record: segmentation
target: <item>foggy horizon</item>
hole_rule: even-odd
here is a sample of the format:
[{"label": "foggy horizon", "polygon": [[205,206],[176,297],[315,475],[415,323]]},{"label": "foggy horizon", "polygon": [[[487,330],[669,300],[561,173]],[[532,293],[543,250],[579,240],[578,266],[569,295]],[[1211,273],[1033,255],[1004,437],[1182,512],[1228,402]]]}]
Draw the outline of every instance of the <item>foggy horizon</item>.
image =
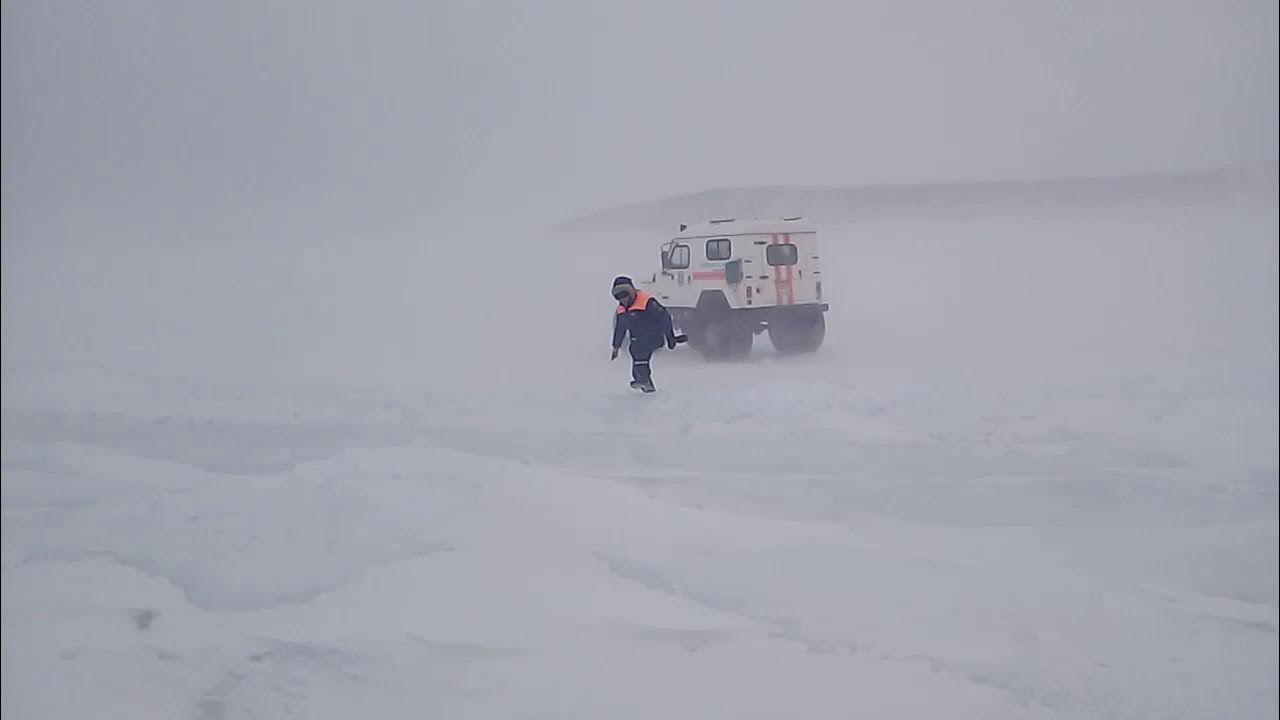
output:
[{"label": "foggy horizon", "polygon": [[142,2],[103,4],[4,3],[4,195],[6,228],[39,228],[43,213],[76,213],[131,225],[146,217],[203,222],[243,215],[231,228],[252,234],[255,222],[321,232],[327,224],[347,232],[501,215],[548,224],[618,205],[718,187],[911,183],[1122,175],[1265,164],[1277,159],[1276,6],[1259,0],[1064,4],[1054,8],[1004,0],[958,5],[950,3],[657,3],[605,9],[588,2],[519,3],[221,4]]}]

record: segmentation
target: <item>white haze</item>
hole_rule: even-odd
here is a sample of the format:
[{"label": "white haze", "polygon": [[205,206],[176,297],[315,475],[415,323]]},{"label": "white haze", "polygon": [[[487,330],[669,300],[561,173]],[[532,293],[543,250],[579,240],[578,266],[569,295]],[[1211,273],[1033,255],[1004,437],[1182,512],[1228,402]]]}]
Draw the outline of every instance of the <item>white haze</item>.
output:
[{"label": "white haze", "polygon": [[[1277,706],[1277,404],[1277,9],[1267,2],[895,3],[167,3],[5,2],[3,7],[3,701],[5,717],[848,717],[1275,717]],[[725,208],[791,197],[819,222],[830,303],[827,343],[816,357],[780,359],[760,336],[750,362],[711,365],[682,348],[654,359],[659,395],[631,398],[623,362],[608,362],[612,276],[653,272],[659,242],[683,221],[683,194],[715,189]],[[1061,193],[1041,180],[1090,177],[1090,194]],[[995,180],[1021,189],[975,200],[975,182]]]}]

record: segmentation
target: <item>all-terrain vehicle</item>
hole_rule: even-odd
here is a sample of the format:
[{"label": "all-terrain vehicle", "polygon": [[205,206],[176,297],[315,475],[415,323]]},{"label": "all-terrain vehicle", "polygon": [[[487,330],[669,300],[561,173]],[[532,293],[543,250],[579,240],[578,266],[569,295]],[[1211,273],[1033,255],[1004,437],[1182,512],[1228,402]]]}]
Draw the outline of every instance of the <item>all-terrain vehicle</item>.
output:
[{"label": "all-terrain vehicle", "polygon": [[783,354],[808,353],[819,349],[825,337],[825,315],[829,305],[824,302],[816,229],[797,216],[765,220],[720,219],[694,225],[681,225],[679,234],[661,245],[661,271],[638,283],[668,307],[678,328],[688,335],[690,345],[709,359],[743,359],[751,353],[755,336],[767,332],[774,347]]}]

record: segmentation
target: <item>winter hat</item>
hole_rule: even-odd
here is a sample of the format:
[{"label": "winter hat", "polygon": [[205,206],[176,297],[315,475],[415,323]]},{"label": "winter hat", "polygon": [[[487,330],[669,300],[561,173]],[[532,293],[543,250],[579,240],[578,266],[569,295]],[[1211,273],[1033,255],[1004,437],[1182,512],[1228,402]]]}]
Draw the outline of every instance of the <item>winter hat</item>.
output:
[{"label": "winter hat", "polygon": [[616,293],[621,288],[634,292],[635,290],[634,283],[630,277],[620,275],[615,278],[612,285],[612,292]]}]

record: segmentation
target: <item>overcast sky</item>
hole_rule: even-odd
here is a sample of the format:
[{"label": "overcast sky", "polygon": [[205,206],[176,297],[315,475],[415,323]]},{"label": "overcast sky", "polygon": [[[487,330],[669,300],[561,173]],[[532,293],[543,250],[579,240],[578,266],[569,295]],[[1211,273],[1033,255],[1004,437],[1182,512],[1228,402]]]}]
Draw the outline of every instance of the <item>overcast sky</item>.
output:
[{"label": "overcast sky", "polygon": [[130,218],[169,214],[208,224],[219,218],[248,217],[357,230],[389,221],[476,213],[529,214],[549,222],[614,204],[725,185],[830,184],[1109,174],[1274,161],[1277,155],[1277,12],[1275,0],[1131,0],[1127,2],[1010,0],[826,2],[401,2],[112,0],[5,0],[3,22],[3,172],[6,233],[76,212]]}]

